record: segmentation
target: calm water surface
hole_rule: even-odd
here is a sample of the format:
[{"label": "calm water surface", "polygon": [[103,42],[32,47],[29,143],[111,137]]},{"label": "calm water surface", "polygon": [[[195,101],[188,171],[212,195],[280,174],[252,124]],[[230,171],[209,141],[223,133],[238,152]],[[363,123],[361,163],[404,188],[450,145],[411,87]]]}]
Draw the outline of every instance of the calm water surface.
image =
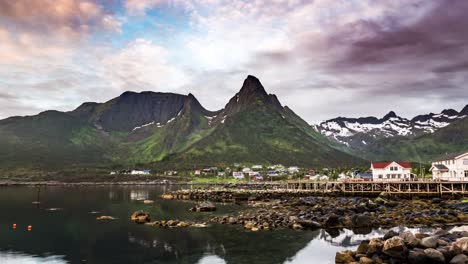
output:
[{"label": "calm water surface", "polygon": [[[168,263],[207,264],[230,263],[333,263],[336,251],[347,249],[355,249],[362,239],[381,236],[388,230],[377,229],[364,231],[365,234],[356,234],[350,230],[328,232],[324,230],[308,231],[281,230],[261,232],[248,232],[237,226],[228,226],[212,225],[206,228],[184,228],[164,229],[136,224],[130,221],[130,215],[137,210],[149,211],[153,220],[167,220],[172,219],[196,221],[206,221],[214,215],[223,215],[239,210],[239,206],[231,204],[218,204],[218,210],[213,213],[197,213],[189,212],[192,202],[163,200],[158,197],[171,187],[155,186],[107,186],[103,187],[0,187],[0,263]],[[103,223],[95,219],[98,215],[109,215],[119,219]],[[141,199],[153,199],[156,203],[147,205],[142,203]],[[32,231],[27,231],[27,225],[32,225]],[[13,223],[17,223],[17,229],[12,228]],[[50,208],[61,208],[61,210],[50,210]],[[41,201],[33,205],[32,201]]]}]

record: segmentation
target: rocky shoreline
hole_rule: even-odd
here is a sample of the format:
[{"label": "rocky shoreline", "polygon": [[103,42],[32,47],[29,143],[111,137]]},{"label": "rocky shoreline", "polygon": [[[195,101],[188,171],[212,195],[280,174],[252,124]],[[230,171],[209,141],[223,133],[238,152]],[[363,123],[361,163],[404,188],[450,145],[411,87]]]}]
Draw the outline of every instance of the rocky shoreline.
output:
[{"label": "rocky shoreline", "polygon": [[447,232],[441,229],[437,229],[431,234],[426,234],[420,233],[414,234],[409,231],[398,233],[394,231],[389,231],[384,237],[367,240],[361,242],[356,251],[347,250],[336,253],[335,263],[339,264],[358,263],[364,264],[383,263],[395,263],[426,264],[437,263],[464,264],[468,263],[468,232],[464,231]]},{"label": "rocky shoreline", "polygon": [[247,229],[254,231],[265,230],[272,230],[278,228],[291,228],[299,230],[324,228],[329,229],[337,228],[360,229],[371,229],[377,227],[393,227],[397,226],[416,227],[442,227],[468,224],[468,200],[447,200],[438,198],[428,199],[402,199],[393,197],[381,196],[375,198],[353,197],[323,197],[307,196],[307,193],[295,192],[285,192],[270,190],[195,189],[197,190],[181,190],[162,195],[163,199],[175,199],[220,202],[233,202],[246,205],[245,209],[231,215],[213,217],[211,221],[216,223],[242,226]]}]

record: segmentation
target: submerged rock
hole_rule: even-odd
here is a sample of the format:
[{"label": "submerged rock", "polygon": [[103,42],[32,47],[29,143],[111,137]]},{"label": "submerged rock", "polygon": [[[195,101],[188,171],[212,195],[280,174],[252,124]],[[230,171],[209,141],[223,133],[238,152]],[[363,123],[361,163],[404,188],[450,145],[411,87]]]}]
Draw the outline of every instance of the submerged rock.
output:
[{"label": "submerged rock", "polygon": [[148,212],[140,211],[142,210],[134,212],[131,216],[131,220],[138,224],[143,224],[151,221],[150,215]]},{"label": "submerged rock", "polygon": [[100,216],[95,219],[97,220],[104,221],[113,220],[117,219],[111,216]]},{"label": "submerged rock", "polygon": [[213,203],[209,202],[202,202],[197,204],[189,210],[199,212],[211,212],[216,210],[216,206]]}]

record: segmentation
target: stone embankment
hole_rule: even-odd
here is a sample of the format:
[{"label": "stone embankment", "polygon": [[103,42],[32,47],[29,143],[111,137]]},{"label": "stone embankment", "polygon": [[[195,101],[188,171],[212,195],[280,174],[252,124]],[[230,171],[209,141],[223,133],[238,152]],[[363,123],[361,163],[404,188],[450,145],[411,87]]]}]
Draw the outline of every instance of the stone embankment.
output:
[{"label": "stone embankment", "polygon": [[452,200],[444,200],[437,198],[426,200],[414,199],[410,200],[387,197],[378,197],[373,199],[358,197],[312,197],[296,192],[284,192],[265,190],[260,191],[234,190],[183,190],[163,195],[164,199],[205,200],[216,202],[234,202],[247,205],[244,209],[235,214],[215,217],[211,221],[222,224],[240,225],[252,231],[267,230],[283,227],[287,227],[295,229],[336,228],[363,229],[370,229],[374,227],[393,227],[397,226],[418,227],[438,227],[468,224],[468,201]]}]

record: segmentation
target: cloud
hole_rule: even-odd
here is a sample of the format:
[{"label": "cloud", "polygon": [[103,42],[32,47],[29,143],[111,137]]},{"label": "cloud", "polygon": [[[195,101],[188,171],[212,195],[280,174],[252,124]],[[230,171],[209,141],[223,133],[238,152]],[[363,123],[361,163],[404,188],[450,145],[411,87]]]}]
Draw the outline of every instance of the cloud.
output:
[{"label": "cloud", "polygon": [[121,24],[112,14],[97,3],[92,1],[78,0],[33,1],[23,0],[17,0],[13,1],[0,1],[0,15],[5,19],[1,19],[10,27],[16,29],[20,28],[27,31],[31,31],[54,34],[65,38],[76,37],[82,34],[88,34],[93,31],[101,29],[115,31],[119,31]]}]

